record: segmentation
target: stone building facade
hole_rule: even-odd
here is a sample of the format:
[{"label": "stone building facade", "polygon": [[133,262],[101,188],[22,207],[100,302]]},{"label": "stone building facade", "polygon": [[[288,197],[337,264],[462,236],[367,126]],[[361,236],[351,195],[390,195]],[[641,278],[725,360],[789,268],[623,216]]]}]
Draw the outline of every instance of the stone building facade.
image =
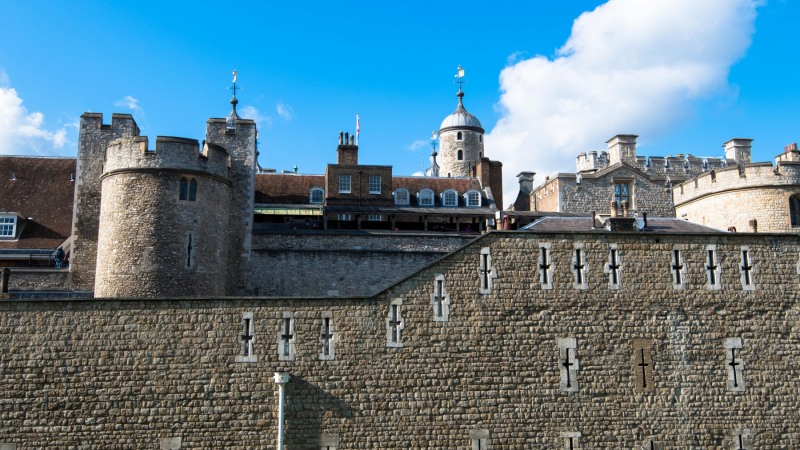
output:
[{"label": "stone building facade", "polygon": [[[613,199],[621,209],[622,200],[627,202],[629,211],[664,217],[676,217],[672,196],[672,186],[699,174],[739,163],[742,154],[732,153],[724,158],[701,158],[682,154],[664,157],[652,157],[636,156],[636,135],[618,135],[607,141],[609,151],[581,153],[576,157],[576,173],[560,173],[534,188],[520,189],[531,191],[529,206],[523,201],[516,201],[512,209],[548,212],[586,213],[591,211],[608,212],[610,203]],[[523,172],[519,175],[522,188],[531,183],[532,172]],[[741,141],[747,144],[747,156],[749,157],[749,140],[736,140],[738,149]]]},{"label": "stone building facade", "polygon": [[676,215],[690,221],[725,230],[760,232],[800,232],[800,154],[795,143],[785,147],[784,152],[776,156],[774,166],[771,162],[751,163],[749,146],[739,150],[744,156],[742,164],[714,170],[697,176],[673,187]]},{"label": "stone building facade", "polygon": [[795,235],[716,233],[700,227],[685,233],[617,233],[591,229],[585,221],[570,231],[489,233],[373,296],[357,298],[201,298],[197,299],[0,301],[0,361],[4,387],[0,393],[0,444],[17,450],[50,447],[136,448],[274,448],[277,438],[278,390],[272,373],[289,374],[285,390],[285,444],[287,449],[412,448],[566,448],[797,448],[800,444],[799,349],[800,327],[800,243]]}]

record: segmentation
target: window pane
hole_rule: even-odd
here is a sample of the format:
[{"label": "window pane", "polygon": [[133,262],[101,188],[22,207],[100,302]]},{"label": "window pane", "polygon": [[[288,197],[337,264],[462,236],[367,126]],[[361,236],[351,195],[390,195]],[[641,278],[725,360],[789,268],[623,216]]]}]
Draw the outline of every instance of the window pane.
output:
[{"label": "window pane", "polygon": [[342,193],[350,193],[351,191],[351,179],[350,175],[340,175],[339,178],[339,192]]},{"label": "window pane", "polygon": [[189,181],[189,193],[188,197],[189,201],[196,201],[197,181],[193,179]]},{"label": "window pane", "polygon": [[185,178],[181,178],[179,188],[179,200],[186,200],[187,198],[187,179]]},{"label": "window pane", "polygon": [[369,193],[372,194],[380,194],[381,192],[381,176],[371,175],[369,178]]},{"label": "window pane", "polygon": [[408,190],[404,189],[400,189],[395,192],[395,200],[396,204],[401,205],[407,205],[409,202],[409,194]]},{"label": "window pane", "polygon": [[14,217],[0,217],[0,237],[14,237],[14,229],[16,218]]}]

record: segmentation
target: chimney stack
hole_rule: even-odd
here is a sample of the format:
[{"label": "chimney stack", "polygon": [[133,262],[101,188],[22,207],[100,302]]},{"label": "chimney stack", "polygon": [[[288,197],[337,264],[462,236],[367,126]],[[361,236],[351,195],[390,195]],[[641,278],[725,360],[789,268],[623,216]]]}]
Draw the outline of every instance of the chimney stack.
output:
[{"label": "chimney stack", "polygon": [[358,165],[358,146],[354,144],[354,136],[350,136],[349,132],[339,132],[339,144],[337,148],[337,164],[344,165]]},{"label": "chimney stack", "polygon": [[753,139],[743,138],[735,138],[726,142],[724,145],[725,156],[727,160],[734,160],[738,165],[749,164],[751,161],[751,148]]}]

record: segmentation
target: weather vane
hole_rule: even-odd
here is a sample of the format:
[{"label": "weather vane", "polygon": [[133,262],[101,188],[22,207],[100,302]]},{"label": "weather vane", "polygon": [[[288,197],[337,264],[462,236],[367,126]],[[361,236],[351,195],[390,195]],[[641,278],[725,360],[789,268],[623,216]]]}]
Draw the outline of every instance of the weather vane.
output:
[{"label": "weather vane", "polygon": [[436,141],[438,137],[438,133],[434,130],[432,133],[431,139],[431,143],[434,154],[436,151]]},{"label": "weather vane", "polygon": [[236,92],[238,88],[236,84],[237,80],[237,71],[235,70],[234,69],[232,73],[233,75],[233,85],[228,89],[231,89],[233,92],[233,97],[236,98]]},{"label": "weather vane", "polygon": [[455,76],[458,80],[454,82],[459,85],[459,91],[463,90],[462,89],[462,85],[464,84],[463,78],[465,73],[463,68],[459,65],[457,69],[457,72]]}]

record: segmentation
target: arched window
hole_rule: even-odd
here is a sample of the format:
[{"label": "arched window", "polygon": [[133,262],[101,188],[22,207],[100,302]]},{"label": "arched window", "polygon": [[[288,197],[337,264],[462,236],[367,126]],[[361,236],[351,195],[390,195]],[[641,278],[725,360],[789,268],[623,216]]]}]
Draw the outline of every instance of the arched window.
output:
[{"label": "arched window", "polygon": [[179,190],[179,200],[186,200],[187,198],[188,185],[188,181],[185,177],[180,179]]},{"label": "arched window", "polygon": [[309,202],[312,204],[322,204],[324,200],[324,191],[322,188],[317,187],[310,189],[309,198]]},{"label": "arched window", "polygon": [[481,207],[481,197],[479,191],[475,190],[471,190],[464,194],[465,201],[466,207]]},{"label": "arched window", "polygon": [[442,205],[446,207],[454,207],[458,206],[457,196],[457,192],[453,190],[446,190],[441,195]]},{"label": "arched window", "polygon": [[395,190],[394,195],[396,205],[409,205],[409,193],[408,189],[403,188]]},{"label": "arched window", "polygon": [[428,189],[422,189],[417,193],[418,199],[418,206],[433,206],[434,204],[433,197],[434,199],[434,194],[432,190]]},{"label": "arched window", "polygon": [[790,213],[791,227],[800,227],[800,195],[793,195],[789,200]]},{"label": "arched window", "polygon": [[191,179],[189,182],[188,196],[188,200],[191,201],[196,201],[197,186],[197,182],[196,179]]},{"label": "arched window", "polygon": [[459,141],[463,140],[463,136],[462,132],[457,132],[457,137],[455,138]]},{"label": "arched window", "polygon": [[463,150],[459,149],[457,152],[457,160],[463,160]]},{"label": "arched window", "polygon": [[483,136],[481,133],[479,136],[479,142],[481,142],[482,144],[483,140]]}]

